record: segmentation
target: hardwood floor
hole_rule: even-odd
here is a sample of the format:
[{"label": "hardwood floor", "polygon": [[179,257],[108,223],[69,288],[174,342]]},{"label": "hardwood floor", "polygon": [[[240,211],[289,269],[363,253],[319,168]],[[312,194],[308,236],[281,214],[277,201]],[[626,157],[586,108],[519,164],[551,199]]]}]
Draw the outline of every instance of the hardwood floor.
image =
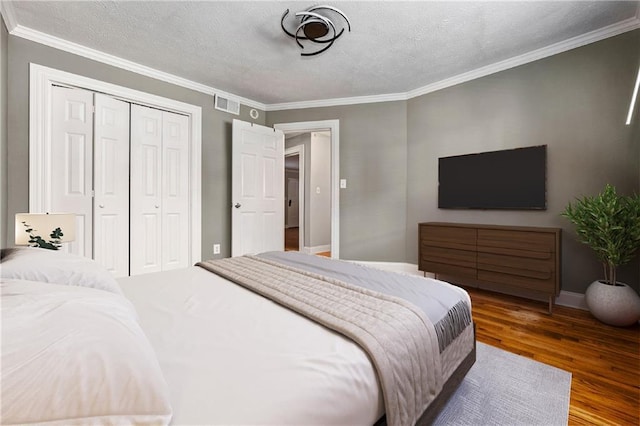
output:
[{"label": "hardwood floor", "polygon": [[[285,228],[285,251],[299,251],[299,227],[293,227],[291,228]],[[331,257],[331,251],[316,253],[316,255],[320,256]]]},{"label": "hardwood floor", "polygon": [[472,297],[474,319],[478,341],[552,365],[572,373],[572,380],[569,419],[570,425],[640,425],[640,325],[635,325],[624,329],[605,325],[594,318],[586,311],[559,306],[554,307],[553,315],[547,315],[545,303],[533,301],[470,288],[466,288]]},{"label": "hardwood floor", "polygon": [[299,251],[299,227],[293,227],[291,228],[285,228],[285,251]]}]

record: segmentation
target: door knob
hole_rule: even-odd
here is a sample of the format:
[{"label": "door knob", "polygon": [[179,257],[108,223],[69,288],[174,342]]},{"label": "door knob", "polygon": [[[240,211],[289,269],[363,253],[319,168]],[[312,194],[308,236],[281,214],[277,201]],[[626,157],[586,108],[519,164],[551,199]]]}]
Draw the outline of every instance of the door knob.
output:
[{"label": "door knob", "polygon": [[236,208],[240,208],[241,206],[241,204],[239,203],[237,203],[233,206]]},{"label": "door knob", "polygon": [[98,208],[99,207],[100,208],[104,208],[104,205],[103,204],[99,204]]},{"label": "door knob", "polygon": [[155,207],[157,210],[160,206],[159,205],[155,205]]}]

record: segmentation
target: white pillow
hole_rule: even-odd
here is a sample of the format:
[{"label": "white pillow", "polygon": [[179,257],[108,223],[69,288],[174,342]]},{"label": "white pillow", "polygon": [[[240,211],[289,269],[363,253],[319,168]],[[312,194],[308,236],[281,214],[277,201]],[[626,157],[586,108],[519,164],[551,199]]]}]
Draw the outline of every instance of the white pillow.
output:
[{"label": "white pillow", "polygon": [[0,277],[19,279],[77,286],[89,287],[108,291],[119,294],[123,294],[115,279],[108,270],[92,259],[60,251],[30,247],[2,249],[0,256]]},{"label": "white pillow", "polygon": [[168,389],[154,352],[135,318],[134,308],[125,297],[93,289],[19,280],[2,280],[2,300],[1,397],[0,416],[3,425],[44,423],[58,425],[106,425],[169,424],[172,413],[168,398]]}]

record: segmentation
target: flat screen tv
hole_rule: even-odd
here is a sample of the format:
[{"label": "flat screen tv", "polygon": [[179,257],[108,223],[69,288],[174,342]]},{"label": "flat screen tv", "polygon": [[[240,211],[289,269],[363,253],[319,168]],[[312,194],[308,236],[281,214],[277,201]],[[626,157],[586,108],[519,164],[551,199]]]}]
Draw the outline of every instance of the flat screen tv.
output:
[{"label": "flat screen tv", "polygon": [[546,209],[546,145],[439,158],[439,166],[438,207],[448,209]]}]

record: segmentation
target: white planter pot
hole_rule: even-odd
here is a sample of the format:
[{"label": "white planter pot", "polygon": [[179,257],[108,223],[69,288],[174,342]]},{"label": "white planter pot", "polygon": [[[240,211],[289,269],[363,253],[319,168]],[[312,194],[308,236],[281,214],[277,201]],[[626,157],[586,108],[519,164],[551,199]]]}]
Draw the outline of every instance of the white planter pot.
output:
[{"label": "white planter pot", "polygon": [[590,311],[594,317],[607,324],[617,326],[629,326],[640,320],[640,298],[634,289],[623,283],[617,282],[615,286],[609,285],[599,281],[595,281],[589,285],[585,294],[585,301]]}]

